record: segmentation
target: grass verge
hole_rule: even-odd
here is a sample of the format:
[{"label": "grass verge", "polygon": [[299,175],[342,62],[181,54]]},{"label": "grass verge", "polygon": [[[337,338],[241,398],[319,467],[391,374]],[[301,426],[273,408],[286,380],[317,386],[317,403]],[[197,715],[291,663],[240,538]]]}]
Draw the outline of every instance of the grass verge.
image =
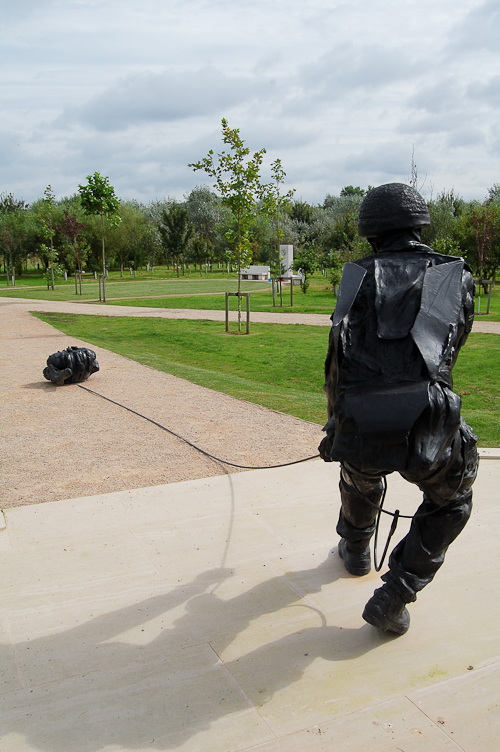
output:
[{"label": "grass verge", "polygon": [[[220,322],[175,320],[46,313],[35,315],[68,335],[85,341],[200,385],[322,425],[326,419],[326,402],[322,389],[324,360],[327,348],[328,330],[324,327],[273,324],[253,324],[250,336],[227,335]],[[500,447],[500,335],[472,333],[454,369],[455,389],[462,397],[464,417],[478,435],[481,447]]]},{"label": "grass verge", "polygon": [[323,365],[327,347],[328,329],[324,327],[252,324],[251,335],[226,334],[222,323],[209,321],[194,321],[45,313],[35,315],[69,335],[128,357],[141,363],[186,379],[194,383],[310,421],[321,423],[325,421],[325,399],[322,388],[323,380]]}]

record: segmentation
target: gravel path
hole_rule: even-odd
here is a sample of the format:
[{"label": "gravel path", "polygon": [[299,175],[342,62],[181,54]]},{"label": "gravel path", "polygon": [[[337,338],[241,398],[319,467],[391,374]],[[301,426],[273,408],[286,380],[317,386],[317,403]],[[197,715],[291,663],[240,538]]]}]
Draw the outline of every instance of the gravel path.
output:
[{"label": "gravel path", "polygon": [[[81,314],[115,316],[124,316],[185,319],[192,320],[201,320],[225,321],[225,311],[186,309],[155,308],[66,302],[35,300],[30,300],[19,298],[0,298],[0,304],[20,305],[27,310],[50,312],[69,312]],[[289,324],[300,324],[320,326],[331,326],[329,315],[323,314],[257,313],[251,312],[251,322]],[[237,311],[230,311],[230,321],[237,321]],[[243,312],[243,320],[245,320],[245,312]]]},{"label": "gravel path", "polygon": [[153,419],[215,455],[243,465],[260,466],[286,462],[317,454],[317,446],[322,437],[321,427],[202,387],[147,367],[103,349],[68,337],[30,315],[29,310],[102,312],[113,315],[152,315],[152,310],[70,304],[0,298],[0,335],[2,347],[2,370],[0,376],[0,390],[2,402],[2,474],[0,508],[83,496],[207,477],[237,471],[205,457],[179,440],[142,419],[83,390],[76,385],[57,387],[44,379],[42,372],[48,355],[71,344],[89,346],[97,352],[101,370],[86,382],[86,386]]},{"label": "gravel path", "polygon": [[[20,298],[0,298],[0,305],[8,303],[15,305],[20,305],[27,310],[50,312],[70,312],[82,314],[88,314],[112,316],[125,316],[200,320],[225,321],[225,311],[189,309],[172,309],[96,304],[34,300],[28,300]],[[251,322],[262,323],[296,324],[331,327],[330,315],[326,314],[277,313],[257,312],[251,312]],[[500,322],[483,321],[479,316],[474,323],[474,331],[480,333],[500,333]],[[236,312],[232,311],[229,318],[233,322],[237,320]]]}]

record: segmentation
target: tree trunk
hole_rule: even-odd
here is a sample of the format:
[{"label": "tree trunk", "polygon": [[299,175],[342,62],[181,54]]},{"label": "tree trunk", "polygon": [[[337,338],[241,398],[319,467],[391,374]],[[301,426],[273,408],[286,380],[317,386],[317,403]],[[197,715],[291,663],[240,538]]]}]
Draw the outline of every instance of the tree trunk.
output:
[{"label": "tree trunk", "polygon": [[238,220],[238,239],[237,262],[238,286],[237,292],[238,292],[237,302],[238,300],[238,332],[241,332],[241,299],[240,295],[241,291],[241,228]]},{"label": "tree trunk", "polygon": [[107,274],[106,273],[105,256],[105,250],[104,229],[104,215],[101,215],[102,221],[102,253],[103,271],[103,275]]}]

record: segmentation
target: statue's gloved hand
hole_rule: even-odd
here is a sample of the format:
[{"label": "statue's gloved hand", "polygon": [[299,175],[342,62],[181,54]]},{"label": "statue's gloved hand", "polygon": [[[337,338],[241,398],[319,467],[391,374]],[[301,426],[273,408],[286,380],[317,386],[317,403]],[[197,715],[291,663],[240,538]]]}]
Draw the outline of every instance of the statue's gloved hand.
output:
[{"label": "statue's gloved hand", "polygon": [[325,462],[332,462],[331,454],[336,432],[336,424],[335,417],[332,415],[322,430],[327,434],[322,440],[318,448],[320,456]]},{"label": "statue's gloved hand", "polygon": [[43,370],[43,374],[46,379],[57,385],[62,385],[66,379],[72,376],[72,368],[66,368],[62,370],[57,368],[52,364],[48,364]]},{"label": "statue's gloved hand", "polygon": [[332,437],[326,435],[322,440],[318,448],[320,456],[325,462],[332,462],[331,456],[332,442]]}]

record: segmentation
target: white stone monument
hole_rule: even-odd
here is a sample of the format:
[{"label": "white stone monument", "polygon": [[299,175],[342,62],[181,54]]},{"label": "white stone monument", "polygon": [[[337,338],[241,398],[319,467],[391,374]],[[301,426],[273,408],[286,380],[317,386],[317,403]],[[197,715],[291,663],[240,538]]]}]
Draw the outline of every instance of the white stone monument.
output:
[{"label": "white stone monument", "polygon": [[293,276],[293,245],[279,245],[279,252],[281,268],[284,276]]},{"label": "white stone monument", "polygon": [[281,264],[282,273],[284,277],[291,277],[294,285],[299,285],[303,277],[299,274],[294,274],[294,270],[293,265],[294,261],[293,252],[293,244],[285,244],[279,246],[280,266]]}]

